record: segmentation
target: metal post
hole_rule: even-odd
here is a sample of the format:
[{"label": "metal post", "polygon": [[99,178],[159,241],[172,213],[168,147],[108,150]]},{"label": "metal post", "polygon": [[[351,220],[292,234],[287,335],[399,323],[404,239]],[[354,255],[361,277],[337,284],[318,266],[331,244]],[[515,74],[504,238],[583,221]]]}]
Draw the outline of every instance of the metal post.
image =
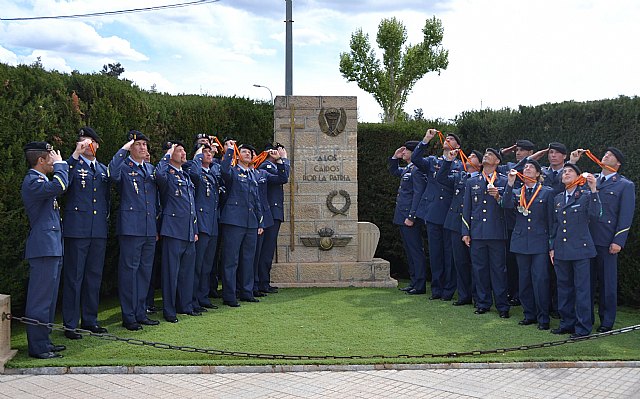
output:
[{"label": "metal post", "polygon": [[285,73],[285,95],[289,96],[293,95],[292,90],[292,22],[293,24],[292,15],[292,0],[285,0],[286,4],[286,50]]}]

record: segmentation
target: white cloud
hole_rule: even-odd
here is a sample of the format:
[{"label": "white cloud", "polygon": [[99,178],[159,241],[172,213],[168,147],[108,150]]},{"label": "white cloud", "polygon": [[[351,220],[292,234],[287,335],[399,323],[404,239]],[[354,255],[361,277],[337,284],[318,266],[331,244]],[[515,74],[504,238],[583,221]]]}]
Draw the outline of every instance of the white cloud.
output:
[{"label": "white cloud", "polygon": [[9,50],[1,46],[0,47],[0,62],[11,65],[17,65],[18,61],[18,58],[16,54]]},{"label": "white cloud", "polygon": [[150,90],[153,85],[155,85],[158,92],[163,92],[176,93],[177,89],[174,84],[164,77],[161,73],[144,71],[131,71],[125,70],[122,77],[132,81],[140,88],[146,90]]}]

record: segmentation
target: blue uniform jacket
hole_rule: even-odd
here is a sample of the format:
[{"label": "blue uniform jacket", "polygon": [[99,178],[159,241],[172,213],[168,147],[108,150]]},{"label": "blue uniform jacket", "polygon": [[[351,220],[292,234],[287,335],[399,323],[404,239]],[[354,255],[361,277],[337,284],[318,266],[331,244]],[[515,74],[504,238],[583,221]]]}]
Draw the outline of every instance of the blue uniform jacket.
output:
[{"label": "blue uniform jacket", "polygon": [[195,241],[195,234],[197,234],[197,219],[195,207],[195,187],[188,175],[185,171],[172,167],[169,162],[170,155],[166,154],[160,161],[156,167],[155,173],[162,207],[161,220],[160,235],[191,242]]},{"label": "blue uniform jacket", "polygon": [[[478,174],[477,176],[467,179],[464,196],[461,232],[461,236],[469,236],[473,239],[498,240],[507,240],[506,225],[504,211],[500,203],[487,193],[487,182],[482,174]],[[501,196],[503,195],[507,180],[506,176],[498,174],[493,184],[498,190]]]},{"label": "blue uniform jacket", "polygon": [[565,190],[554,197],[554,223],[551,231],[550,244],[556,259],[569,261],[574,260],[588,259],[596,256],[596,250],[589,229],[589,221],[597,219],[602,215],[602,207],[598,193],[592,193],[586,188],[577,187],[569,201],[565,204]]},{"label": "blue uniform jacket", "polygon": [[225,154],[221,163],[221,173],[225,183],[227,197],[221,212],[221,223],[248,228],[256,228],[263,227],[261,207],[259,199],[258,184],[254,176],[253,171],[243,169],[238,165],[232,167],[233,148],[230,148]]},{"label": "blue uniform jacket", "polygon": [[554,194],[556,195],[561,192],[565,191],[565,187],[561,180],[562,174],[562,167],[555,176],[551,167],[542,167],[542,174],[544,177],[543,184],[550,187],[554,190]]},{"label": "blue uniform jacket", "polygon": [[[462,218],[462,214],[466,181],[473,175],[463,170],[451,170],[452,163],[454,162],[445,160],[437,173],[436,178],[440,184],[449,186],[454,190],[453,195],[444,223],[444,228],[461,233]],[[475,172],[474,176],[478,174]]]},{"label": "blue uniform jacket", "polygon": [[[288,159],[283,159],[283,167],[285,171],[285,181],[281,183],[275,182],[267,182],[267,197],[273,219],[276,220],[284,221],[284,192],[283,185],[287,183],[290,173],[290,164]],[[263,170],[274,171],[279,169],[275,164],[268,160],[265,160],[259,167],[259,169]]]},{"label": "blue uniform jacket", "polygon": [[[635,207],[635,184],[619,174],[615,174],[607,179],[604,183],[598,183],[599,196],[602,204],[602,216],[596,220],[593,220],[590,225],[590,229],[595,245],[608,247],[612,243],[619,244],[622,248],[625,245],[633,218]],[[601,178],[597,174],[596,179]]]},{"label": "blue uniform jacket", "polygon": [[126,150],[120,149],[114,156],[108,167],[110,180],[117,184],[117,188],[120,195],[120,205],[116,227],[116,234],[144,237],[155,237],[157,233],[157,210],[156,206],[157,200],[157,190],[153,165],[145,161],[142,169],[128,156]]},{"label": "blue uniform jacket", "polygon": [[263,219],[263,227],[268,228],[274,224],[274,219],[271,212],[271,208],[268,196],[268,186],[271,184],[281,185],[287,183],[288,177],[283,164],[277,164],[276,170],[272,170],[271,168],[259,169],[254,170],[255,178],[258,183],[259,197]]},{"label": "blue uniform jacket", "polygon": [[212,236],[217,236],[219,233],[218,223],[220,214],[219,206],[220,194],[220,189],[223,183],[220,171],[220,165],[212,162],[207,172],[202,167],[203,154],[198,154],[193,161],[189,161],[182,167],[188,174],[195,187],[195,204],[197,215],[197,231]]},{"label": "blue uniform jacket", "polygon": [[[525,254],[547,254],[549,251],[549,237],[553,223],[554,211],[554,194],[552,188],[545,186],[542,187],[528,209],[529,213],[526,216],[520,212],[516,210],[519,205],[521,190],[507,185],[505,189],[504,195],[502,203],[507,213],[513,213],[515,217],[515,224],[512,235],[510,245],[510,251],[514,253]],[[535,184],[531,196],[524,195],[528,203],[540,185],[540,183]]]},{"label": "blue uniform jacket", "polygon": [[95,175],[91,168],[82,157],[77,160],[71,157],[67,161],[69,168],[69,184],[66,194],[66,200],[64,214],[64,237],[75,238],[107,238],[110,206],[110,188],[109,171],[105,165],[96,161],[96,170]]},{"label": "blue uniform jacket", "polygon": [[[437,172],[445,160],[441,157],[431,156],[424,158],[423,155],[429,145],[422,142],[421,141],[411,155],[411,160],[427,178],[427,185],[417,210],[417,216],[429,223],[443,225],[453,196],[453,189],[438,182],[436,178]],[[461,168],[460,161],[456,160],[451,168],[457,170]]]},{"label": "blue uniform jacket", "polygon": [[404,167],[399,167],[399,159],[395,159],[391,157],[389,160],[389,172],[395,176],[400,177],[401,181],[398,190],[396,201],[396,205],[393,218],[393,223],[397,225],[404,225],[405,219],[415,220],[418,206],[427,184],[425,176],[415,165],[411,164]]},{"label": "blue uniform jacket", "polygon": [[30,225],[30,230],[26,241],[25,254],[26,259],[42,257],[57,257],[63,255],[62,236],[62,227],[57,199],[66,189],[68,185],[68,176],[69,168],[67,164],[63,162],[54,163],[54,174],[53,179],[49,181],[34,169],[30,169],[25,176],[21,189],[22,198]]}]

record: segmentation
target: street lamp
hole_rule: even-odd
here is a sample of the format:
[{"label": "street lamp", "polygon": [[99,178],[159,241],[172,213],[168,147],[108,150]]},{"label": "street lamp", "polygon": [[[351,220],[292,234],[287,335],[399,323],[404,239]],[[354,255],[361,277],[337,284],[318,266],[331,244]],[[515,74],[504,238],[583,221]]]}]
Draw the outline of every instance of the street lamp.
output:
[{"label": "street lamp", "polygon": [[260,88],[264,88],[268,90],[270,94],[271,99],[271,103],[272,105],[274,104],[272,91],[267,87],[262,85],[257,84],[253,84],[254,87]]}]

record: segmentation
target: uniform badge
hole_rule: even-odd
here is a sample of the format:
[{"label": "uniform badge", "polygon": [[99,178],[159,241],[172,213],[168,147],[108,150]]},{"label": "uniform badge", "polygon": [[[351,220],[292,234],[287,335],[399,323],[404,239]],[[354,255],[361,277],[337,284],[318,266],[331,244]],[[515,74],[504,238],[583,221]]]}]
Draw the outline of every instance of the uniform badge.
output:
[{"label": "uniform badge", "polygon": [[81,165],[85,163],[84,162],[81,158],[79,161],[79,165],[80,163]]},{"label": "uniform badge", "polygon": [[133,163],[131,162],[129,162],[129,166],[132,167],[133,167]]},{"label": "uniform badge", "polygon": [[267,164],[266,167],[268,169],[272,168],[271,167],[271,165]]},{"label": "uniform badge", "polygon": [[477,184],[475,186],[471,187],[473,190],[477,190],[481,187]]},{"label": "uniform badge", "polygon": [[169,173],[171,174],[175,174],[175,170],[173,169],[169,169]]}]

